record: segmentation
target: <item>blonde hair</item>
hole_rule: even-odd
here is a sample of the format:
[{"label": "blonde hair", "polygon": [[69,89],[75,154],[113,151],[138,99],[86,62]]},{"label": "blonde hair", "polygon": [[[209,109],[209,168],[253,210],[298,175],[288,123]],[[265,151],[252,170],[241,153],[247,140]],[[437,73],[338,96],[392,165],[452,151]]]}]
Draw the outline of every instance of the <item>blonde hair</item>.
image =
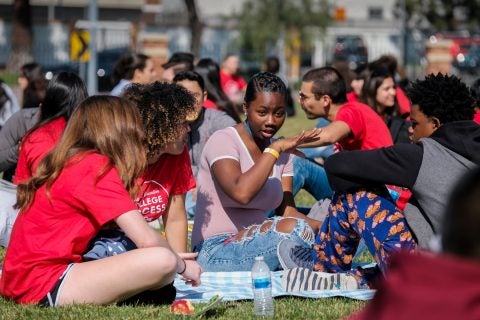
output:
[{"label": "blonde hair", "polygon": [[133,199],[138,192],[137,178],[141,175],[147,164],[146,151],[144,147],[144,133],[138,110],[133,104],[123,98],[108,96],[93,96],[80,103],[73,113],[57,146],[40,162],[36,174],[26,182],[18,185],[16,207],[25,210],[33,200],[35,192],[45,183],[48,197],[52,185],[65,167],[69,159],[78,154],[84,154],[76,160],[78,162],[89,153],[94,152],[104,155],[110,160],[108,164],[98,172],[97,180],[112,167],[116,168],[125,187]]}]

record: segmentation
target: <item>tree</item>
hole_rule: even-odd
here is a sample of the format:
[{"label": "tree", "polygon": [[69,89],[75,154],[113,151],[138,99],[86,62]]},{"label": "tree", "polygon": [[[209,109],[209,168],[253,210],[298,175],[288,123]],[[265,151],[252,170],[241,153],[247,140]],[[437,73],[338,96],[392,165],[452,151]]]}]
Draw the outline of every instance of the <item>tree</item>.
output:
[{"label": "tree", "polygon": [[462,29],[467,29],[479,31],[478,16],[480,9],[480,2],[477,0],[397,0],[397,9],[404,8],[406,12],[406,18],[410,25],[417,25],[424,21],[428,22],[430,29],[449,31],[454,31]]},{"label": "tree", "polygon": [[244,5],[242,11],[239,16],[240,45],[243,50],[253,55],[251,58],[257,59],[261,58],[277,45],[277,41],[283,38],[287,47],[305,46],[311,43],[312,37],[312,27],[316,27],[322,29],[326,27],[329,21],[329,8],[327,0],[247,0]]},{"label": "tree", "polygon": [[[260,61],[267,55],[280,49],[288,63],[288,75],[295,79],[300,75],[301,57],[305,48],[311,47],[314,33],[317,29],[324,30],[330,21],[328,0],[247,0],[244,4],[242,11],[238,17],[240,36],[239,42],[242,50],[242,58],[251,61]],[[276,48],[278,43],[282,43],[282,48]]]},{"label": "tree", "polygon": [[187,7],[188,15],[188,19],[189,27],[191,31],[191,51],[195,56],[199,56],[201,43],[201,37],[203,29],[203,25],[199,18],[195,4],[195,0],[184,0]]},{"label": "tree", "polygon": [[9,59],[7,63],[7,69],[11,72],[18,72],[21,66],[26,63],[33,61],[32,52],[32,44],[33,36],[32,27],[31,8],[29,0],[14,0],[13,7],[13,18],[11,38],[11,51]]}]

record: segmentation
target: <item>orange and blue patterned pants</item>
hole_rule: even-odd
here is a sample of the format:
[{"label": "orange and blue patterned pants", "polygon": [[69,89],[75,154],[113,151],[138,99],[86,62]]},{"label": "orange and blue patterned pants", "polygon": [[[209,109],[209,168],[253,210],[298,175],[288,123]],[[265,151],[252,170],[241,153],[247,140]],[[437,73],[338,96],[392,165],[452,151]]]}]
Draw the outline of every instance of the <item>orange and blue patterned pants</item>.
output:
[{"label": "orange and blue patterned pants", "polygon": [[361,284],[371,285],[370,275],[365,272],[360,268],[356,270],[351,270],[352,260],[358,246],[360,239],[364,240],[366,245],[383,274],[387,268],[388,258],[391,253],[400,250],[413,251],[416,245],[403,214],[392,201],[375,193],[363,190],[353,193],[335,193],[329,208],[327,216],[315,240],[313,247],[314,269],[318,271],[331,272],[343,272],[347,271],[356,277]]}]

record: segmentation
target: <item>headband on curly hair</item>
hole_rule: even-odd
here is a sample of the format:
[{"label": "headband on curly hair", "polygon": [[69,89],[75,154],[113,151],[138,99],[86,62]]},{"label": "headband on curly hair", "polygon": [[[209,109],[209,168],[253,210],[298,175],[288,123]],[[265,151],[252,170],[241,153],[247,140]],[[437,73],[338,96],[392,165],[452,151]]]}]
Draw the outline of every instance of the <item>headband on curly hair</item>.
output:
[{"label": "headband on curly hair", "polygon": [[124,91],[123,97],[133,102],[138,108],[140,112],[145,131],[146,141],[145,141],[149,156],[153,155],[159,150],[163,150],[168,144],[173,142],[180,136],[183,125],[187,117],[195,112],[195,98],[183,87],[174,83],[160,82],[159,81],[149,84],[133,84]]}]

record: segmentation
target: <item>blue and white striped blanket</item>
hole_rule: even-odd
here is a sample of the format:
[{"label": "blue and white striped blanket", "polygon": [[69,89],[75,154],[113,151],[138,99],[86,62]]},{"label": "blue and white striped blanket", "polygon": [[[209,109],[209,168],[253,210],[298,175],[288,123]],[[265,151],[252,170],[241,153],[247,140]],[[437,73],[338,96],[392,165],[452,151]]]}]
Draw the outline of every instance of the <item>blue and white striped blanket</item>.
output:
[{"label": "blue and white striped blanket", "polygon": [[[217,294],[222,296],[224,300],[228,301],[239,300],[253,300],[253,295],[251,281],[251,276],[249,271],[241,272],[204,272],[201,278],[202,284],[195,288],[185,284],[178,276],[174,283],[177,290],[177,299],[187,299],[197,303],[204,303]],[[346,297],[353,299],[366,300],[372,299],[376,290],[367,290],[363,289],[355,290],[323,290],[292,292],[283,291],[281,286],[283,271],[272,272],[272,292],[274,297],[283,296],[295,296],[313,298],[322,298],[339,296]]]}]

